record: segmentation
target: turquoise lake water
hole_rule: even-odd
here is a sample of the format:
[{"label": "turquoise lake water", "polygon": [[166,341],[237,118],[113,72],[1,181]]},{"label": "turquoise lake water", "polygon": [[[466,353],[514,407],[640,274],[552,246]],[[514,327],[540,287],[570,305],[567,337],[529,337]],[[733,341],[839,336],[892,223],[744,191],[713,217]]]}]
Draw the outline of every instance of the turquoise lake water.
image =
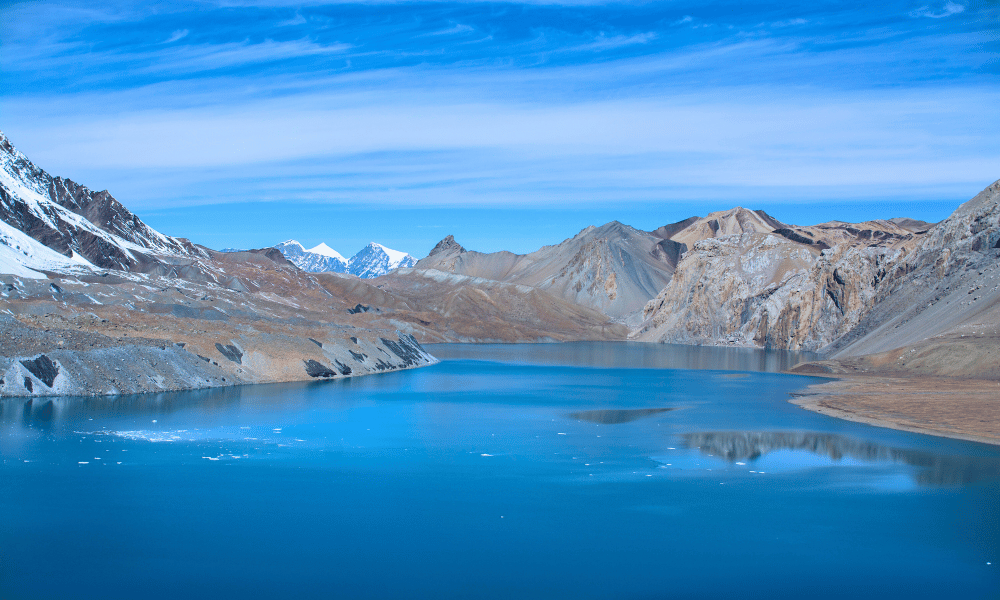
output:
[{"label": "turquoise lake water", "polygon": [[442,362],[429,368],[330,382],[257,386],[160,395],[0,403],[0,599],[243,598],[1000,598],[1000,448],[861,425],[818,415],[786,402],[790,393],[816,380],[772,372],[789,367],[795,356],[754,351],[629,344],[583,343],[531,345],[429,345]]}]

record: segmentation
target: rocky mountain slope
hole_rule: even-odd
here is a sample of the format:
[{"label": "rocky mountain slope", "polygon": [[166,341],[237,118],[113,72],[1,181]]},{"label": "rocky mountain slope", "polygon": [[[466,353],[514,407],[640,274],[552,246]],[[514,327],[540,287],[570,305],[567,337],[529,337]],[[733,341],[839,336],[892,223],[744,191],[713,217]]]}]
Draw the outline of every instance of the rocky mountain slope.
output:
[{"label": "rocky mountain slope", "polygon": [[871,306],[851,331],[827,347],[830,358],[843,359],[868,355],[854,367],[866,364],[895,372],[923,375],[937,374],[999,378],[1000,362],[995,351],[1000,345],[1000,202],[1000,184],[999,180],[961,206],[947,219],[931,228],[892,263],[885,265],[884,275],[875,282]]},{"label": "rocky mountain slope", "polygon": [[762,211],[753,211],[738,207],[730,210],[711,213],[705,217],[693,217],[647,232],[616,222],[584,229],[579,234],[556,245],[544,247],[532,253],[521,255],[503,251],[488,254],[466,250],[451,236],[446,237],[423,259],[417,262],[414,269],[427,269],[534,287],[573,303],[597,310],[623,323],[637,326],[641,321],[641,311],[648,301],[656,296],[669,282],[681,257],[691,245],[701,240],[738,233],[770,232],[786,226]]},{"label": "rocky mountain slope", "polygon": [[767,233],[787,227],[763,211],[736,207],[732,209],[710,213],[705,217],[692,217],[670,225],[663,226],[652,232],[656,236],[685,246],[685,249],[693,246],[696,242],[706,239],[746,233]]},{"label": "rocky mountain slope", "polygon": [[[182,257],[203,256],[202,251],[186,240],[166,236],[150,228],[105,191],[95,192],[70,180],[52,176],[36,166],[13,146],[4,134],[0,132],[0,244],[6,247],[0,256],[4,263],[15,263],[21,267],[21,273],[27,276],[25,269],[36,271],[54,268],[72,268],[79,265],[130,271],[146,271],[159,268],[168,263],[161,256]],[[35,241],[37,245],[26,241],[17,232]],[[46,252],[39,247],[47,248],[53,252]]]},{"label": "rocky mountain slope", "polygon": [[997,184],[993,184],[938,225],[902,220],[850,224],[834,222],[807,227],[783,226],[766,233],[741,234],[699,241],[683,256],[669,285],[644,308],[645,323],[632,335],[637,340],[753,346],[823,351],[837,358],[886,351],[921,342],[936,335],[965,335],[963,327],[983,331],[997,322],[993,314],[996,284],[991,284],[1000,233]]},{"label": "rocky mountain slope", "polygon": [[427,365],[436,362],[410,335],[401,332],[392,319],[360,319],[344,299],[332,296],[316,279],[291,265],[275,250],[227,254],[206,250],[208,258],[197,259],[191,271],[202,275],[207,281],[121,271],[53,274],[47,279],[28,279],[0,274],[0,332],[5,341],[0,347],[0,396],[96,395],[161,391],[252,383],[338,378]]},{"label": "rocky mountain slope", "polygon": [[371,281],[332,275],[321,276],[320,280],[330,292],[351,302],[358,302],[357,308],[373,320],[392,318],[400,330],[412,332],[420,341],[470,342],[566,341],[579,340],[625,340],[629,328],[612,321],[605,315],[595,310],[572,303],[537,288],[433,270],[401,269]]},{"label": "rocky mountain slope", "polygon": [[508,252],[484,253],[466,250],[450,236],[441,241],[427,257],[417,262],[414,269],[427,269],[533,287],[570,302],[600,311],[613,318],[624,319],[638,310],[669,281],[678,253],[661,249],[662,238],[617,222],[612,222],[599,227],[588,227],[575,236],[557,245],[544,247],[532,253],[521,255]]}]

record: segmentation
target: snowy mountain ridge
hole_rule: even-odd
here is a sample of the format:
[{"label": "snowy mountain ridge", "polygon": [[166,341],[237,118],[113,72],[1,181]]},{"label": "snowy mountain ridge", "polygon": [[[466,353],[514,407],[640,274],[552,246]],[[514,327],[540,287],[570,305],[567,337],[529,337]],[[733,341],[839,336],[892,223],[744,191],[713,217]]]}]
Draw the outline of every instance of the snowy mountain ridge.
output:
[{"label": "snowy mountain ridge", "polygon": [[406,253],[388,248],[380,244],[372,242],[348,260],[324,242],[308,250],[296,240],[288,240],[274,246],[291,262],[303,270],[309,272],[327,272],[348,273],[363,278],[374,278],[385,274],[396,269],[412,267],[416,262],[415,258]]},{"label": "snowy mountain ridge", "polygon": [[416,264],[416,259],[408,254],[388,248],[380,244],[372,242],[356,254],[350,259],[349,272],[361,278],[375,278],[400,268],[410,268]]},{"label": "snowy mountain ridge", "polygon": [[304,271],[309,272],[331,272],[344,273],[348,271],[348,260],[332,249],[323,242],[312,249],[305,249],[303,245],[295,240],[288,240],[274,246],[291,262]]},{"label": "snowy mountain ridge", "polygon": [[37,273],[39,269],[48,270],[76,269],[82,267],[126,270],[142,270],[158,263],[156,255],[203,256],[204,252],[185,240],[167,236],[151,228],[123,206],[106,191],[95,192],[68,179],[52,176],[35,165],[12,145],[8,138],[0,131],[0,230],[0,253],[4,272]]}]

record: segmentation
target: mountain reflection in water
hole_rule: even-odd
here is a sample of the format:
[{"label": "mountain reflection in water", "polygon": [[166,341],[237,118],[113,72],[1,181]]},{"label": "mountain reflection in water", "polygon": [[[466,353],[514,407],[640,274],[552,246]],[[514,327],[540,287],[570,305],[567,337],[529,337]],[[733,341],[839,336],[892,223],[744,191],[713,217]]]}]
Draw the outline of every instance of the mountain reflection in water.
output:
[{"label": "mountain reflection in water", "polygon": [[102,418],[119,416],[162,415],[193,407],[204,413],[218,412],[239,404],[246,390],[244,386],[152,394],[81,397],[0,398],[0,423],[16,423],[24,426],[45,428],[57,423],[80,421],[89,418]]},{"label": "mountain reflection in water", "polygon": [[665,344],[652,344],[641,342],[561,342],[555,343],[493,345],[461,344],[426,344],[427,351],[441,359],[485,360],[538,365],[583,366],[593,368],[691,369],[770,372],[783,372],[802,361],[817,359],[816,353],[752,348],[738,348]]},{"label": "mountain reflection in water", "polygon": [[833,434],[804,432],[705,432],[684,434],[680,436],[687,447],[699,449],[703,454],[720,457],[731,462],[746,460],[753,461],[769,453],[782,450],[803,451],[828,457],[835,462],[846,457],[860,461],[901,463],[917,467],[914,477],[917,484],[945,486],[960,485],[1000,478],[1000,459],[987,457],[944,455],[916,450],[901,449]]},{"label": "mountain reflection in water", "polygon": [[603,424],[622,424],[669,411],[676,410],[676,408],[652,408],[648,409],[610,409],[581,411],[568,414],[570,418]]}]

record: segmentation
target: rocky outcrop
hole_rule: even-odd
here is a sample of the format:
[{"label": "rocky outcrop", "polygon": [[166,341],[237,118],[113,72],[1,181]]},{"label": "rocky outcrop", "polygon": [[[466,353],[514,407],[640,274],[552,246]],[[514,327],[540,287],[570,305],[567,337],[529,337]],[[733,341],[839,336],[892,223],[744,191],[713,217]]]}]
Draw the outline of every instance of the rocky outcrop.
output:
[{"label": "rocky outcrop", "polygon": [[945,343],[957,336],[969,338],[993,335],[1000,320],[1000,247],[1000,180],[961,206],[948,218],[918,237],[912,245],[904,247],[905,253],[879,272],[883,275],[876,283],[871,308],[852,331],[826,349],[831,356],[841,357],[884,352],[902,347],[918,345],[922,348],[932,343]]},{"label": "rocky outcrop", "polygon": [[848,331],[860,317],[871,296],[866,283],[883,257],[878,249],[841,248],[824,251],[774,235],[756,233],[706,239],[696,244],[685,256],[668,286],[644,308],[645,324],[631,337],[643,341],[768,347],[798,350],[817,350]]},{"label": "rocky outcrop", "polygon": [[[767,233],[733,235],[700,240],[684,255],[667,287],[643,308],[644,323],[631,337],[645,341],[752,346],[820,351],[844,355],[884,351],[950,331],[982,313],[998,285],[989,283],[1000,243],[1000,181],[957,210],[950,218],[924,232],[922,222],[876,221],[859,224],[833,222],[809,227],[784,226]],[[955,296],[957,289],[970,298],[958,300]]]}]

